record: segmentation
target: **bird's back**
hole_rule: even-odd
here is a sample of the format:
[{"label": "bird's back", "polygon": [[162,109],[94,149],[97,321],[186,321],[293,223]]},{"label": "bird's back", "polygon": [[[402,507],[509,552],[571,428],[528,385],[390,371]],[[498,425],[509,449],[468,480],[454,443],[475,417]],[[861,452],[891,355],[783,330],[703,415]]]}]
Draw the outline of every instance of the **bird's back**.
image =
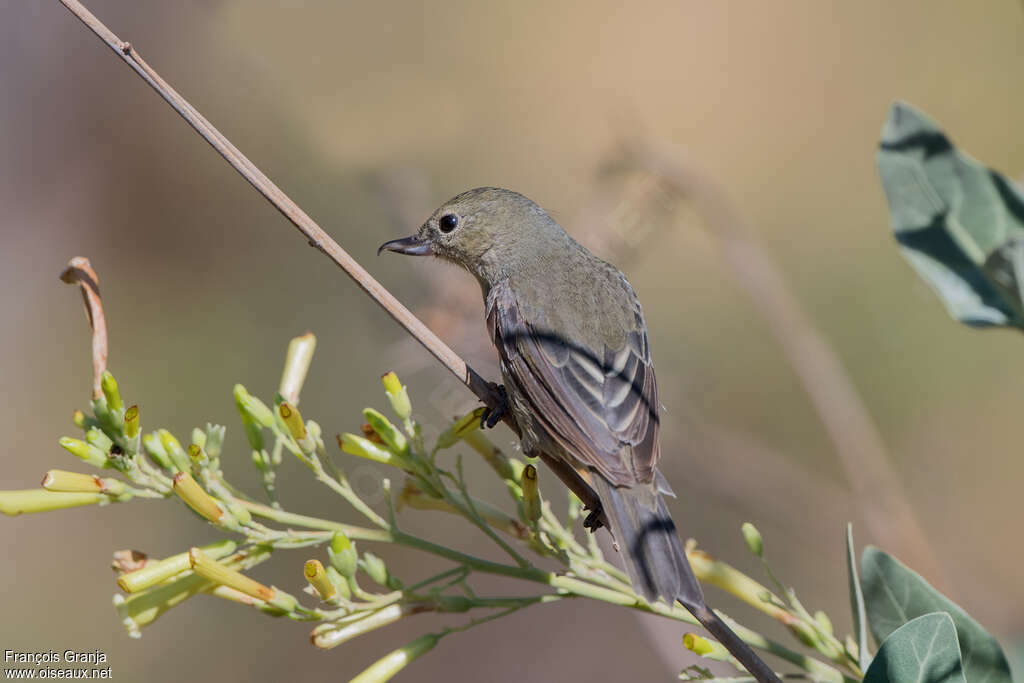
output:
[{"label": "bird's back", "polygon": [[642,310],[632,287],[619,271],[570,240],[565,247],[538,254],[533,264],[492,287],[487,296],[487,324],[499,353],[506,386],[511,395],[513,410],[530,446],[530,437],[544,448],[556,447],[584,466],[593,468],[615,485],[650,484],[658,456],[658,411],[657,390]]}]

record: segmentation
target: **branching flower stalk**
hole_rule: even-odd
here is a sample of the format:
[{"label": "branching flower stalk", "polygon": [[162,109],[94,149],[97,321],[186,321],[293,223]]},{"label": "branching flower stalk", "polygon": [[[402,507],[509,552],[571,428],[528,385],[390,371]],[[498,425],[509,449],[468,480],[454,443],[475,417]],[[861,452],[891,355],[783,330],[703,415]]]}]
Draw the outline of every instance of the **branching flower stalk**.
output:
[{"label": "branching flower stalk", "polygon": [[[268,406],[238,384],[233,391],[254,465],[262,474],[267,503],[259,503],[230,483],[222,464],[238,460],[224,450],[226,428],[210,424],[193,430],[187,447],[165,428],[143,433],[139,407],[126,405],[115,377],[106,368],[105,329],[102,344],[95,344],[98,393],[91,402],[91,415],[76,410],[73,420],[85,439],[64,437],[59,444],[84,463],[104,471],[102,476],[61,470],[47,471],[41,489],[0,492],[0,511],[9,515],[148,498],[174,498],[231,538],[202,548],[194,547],[157,561],[135,551],[118,551],[116,611],[130,634],[138,637],[147,625],[194,595],[204,593],[278,617],[317,623],[310,636],[316,648],[333,648],[366,633],[418,614],[465,614],[470,618],[419,638],[372,664],[356,681],[384,681],[433,648],[444,637],[528,607],[568,599],[590,598],[695,625],[692,616],[681,607],[648,603],[633,591],[625,574],[606,559],[591,535],[583,542],[575,534],[583,505],[570,493],[564,521],[541,493],[536,466],[505,454],[479,431],[479,410],[454,420],[428,449],[406,389],[392,372],[382,378],[386,397],[401,426],[373,408],[364,409],[360,431],[337,434],[338,453],[392,467],[402,484],[392,496],[391,478],[381,481],[389,499],[382,514],[361,498],[326,447],[320,425],[303,417],[298,408],[301,385],[312,359],[315,339],[310,332],[291,341],[278,394]],[[812,617],[790,591],[779,586],[788,603],[747,575],[697,549],[692,542],[688,551],[698,578],[729,592],[786,625],[801,642],[827,661],[798,652],[729,620],[745,641],[798,667],[810,680],[836,682],[861,680],[857,654],[833,635],[830,621],[821,612]],[[365,526],[318,518],[284,509],[277,495],[275,468],[285,453],[296,458],[365,520]],[[409,533],[398,524],[399,511],[424,515],[437,511],[459,516],[480,529],[510,560],[498,563]],[[383,558],[359,546],[368,543],[400,545],[449,560],[452,566],[432,576],[408,582],[392,573]],[[463,450],[477,454],[506,485],[511,514],[498,504],[473,497],[463,473]],[[306,549],[296,568],[296,594],[255,581],[245,573],[281,550]],[[495,574],[537,584],[538,593],[524,596],[481,595],[471,584],[476,574]],[[691,632],[682,641],[689,650],[709,660],[727,661],[717,644]],[[763,545],[752,526],[743,530],[750,549],[763,560]],[[680,677],[704,676],[703,669],[690,667]],[[83,258],[76,267],[88,269],[92,285],[97,279]],[[97,295],[89,305],[102,308]]]}]

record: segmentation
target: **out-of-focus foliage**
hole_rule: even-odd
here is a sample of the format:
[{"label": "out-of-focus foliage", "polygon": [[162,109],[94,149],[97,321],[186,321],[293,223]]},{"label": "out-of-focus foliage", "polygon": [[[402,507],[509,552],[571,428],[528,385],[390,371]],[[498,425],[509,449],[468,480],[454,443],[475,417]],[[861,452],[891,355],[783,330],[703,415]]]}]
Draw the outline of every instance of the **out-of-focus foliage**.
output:
[{"label": "out-of-focus foliage", "polygon": [[1024,193],[1017,185],[998,172],[985,167],[958,150],[931,119],[906,103],[894,103],[884,126],[877,158],[879,171],[889,204],[892,228],[906,258],[941,297],[952,316],[971,326],[1024,326]]}]

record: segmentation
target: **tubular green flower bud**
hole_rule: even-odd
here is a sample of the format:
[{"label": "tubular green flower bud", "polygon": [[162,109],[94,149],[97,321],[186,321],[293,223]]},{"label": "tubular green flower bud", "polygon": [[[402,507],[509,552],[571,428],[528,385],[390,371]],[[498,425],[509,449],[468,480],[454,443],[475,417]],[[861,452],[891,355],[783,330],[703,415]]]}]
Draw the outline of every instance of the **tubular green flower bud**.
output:
[{"label": "tubular green flower bud", "polygon": [[271,590],[274,592],[274,596],[266,602],[268,605],[277,609],[285,613],[292,613],[298,606],[298,602],[295,597],[275,587],[271,586]]},{"label": "tubular green flower bud", "polygon": [[358,559],[358,555],[355,546],[343,532],[336,531],[327,550],[331,564],[345,579],[349,579],[353,577],[356,571]]},{"label": "tubular green flower bud", "polygon": [[480,420],[486,408],[480,407],[456,420],[446,429],[440,434],[437,440],[436,447],[439,450],[448,448],[454,445],[471,433],[479,429]]},{"label": "tubular green flower bud", "polygon": [[859,648],[858,644],[851,635],[847,635],[844,642],[846,653],[855,661],[859,661]]},{"label": "tubular green flower bud", "polygon": [[[127,593],[136,593],[161,583],[191,568],[189,552],[183,552],[162,560],[149,562],[142,568],[131,572],[123,573],[117,580],[119,587]],[[236,550],[236,543],[230,540],[225,540],[202,547],[202,551],[213,560],[220,559],[229,555]]]},{"label": "tubular green flower bud", "polygon": [[123,494],[127,491],[127,485],[123,482],[117,479],[109,478],[103,477],[105,478],[100,478],[101,488],[101,492],[113,496],[119,496]]},{"label": "tubular green flower bud", "polygon": [[718,642],[707,639],[693,633],[686,633],[683,638],[684,646],[689,650],[702,657],[716,661],[730,661],[732,657],[726,648]]},{"label": "tubular green flower bud", "polygon": [[532,523],[536,523],[541,518],[541,501],[538,484],[538,474],[535,466],[527,464],[524,468],[521,481],[522,489],[524,514],[527,520]]},{"label": "tubular green flower bud", "polygon": [[818,635],[811,626],[802,621],[795,621],[789,624],[790,629],[800,642],[809,647],[813,648],[817,648],[819,643],[819,639]]},{"label": "tubular green flower bud", "polygon": [[434,634],[427,634],[387,654],[350,681],[350,683],[380,683],[391,678],[413,661],[433,649],[437,644],[441,636]]},{"label": "tubular green flower bud", "polygon": [[240,384],[236,384],[234,390],[235,399],[239,410],[253,419],[256,423],[265,428],[271,428],[274,423],[274,418],[273,414],[267,406],[259,399],[250,395],[246,390],[244,386]]},{"label": "tubular green flower bud", "polygon": [[93,446],[105,453],[109,453],[112,446],[113,446],[113,442],[100,428],[92,427],[86,432],[86,441]]},{"label": "tubular green flower bud", "polygon": [[823,631],[831,635],[833,634],[833,626],[829,617],[824,611],[819,610],[814,614],[814,618]]},{"label": "tubular green flower bud", "polygon": [[323,601],[327,601],[336,595],[337,590],[334,584],[330,579],[324,567],[320,561],[315,559],[311,559],[306,561],[304,565],[304,574],[307,580]]},{"label": "tubular green flower bud", "polygon": [[206,453],[202,447],[195,443],[191,443],[188,448],[188,455],[191,462],[198,467],[204,467],[209,464],[209,459]]},{"label": "tubular green flower bud", "polygon": [[251,447],[256,451],[262,451],[265,445],[264,438],[261,427],[252,420],[249,416],[242,414],[241,416],[247,439]]},{"label": "tubular green flower bud", "polygon": [[372,612],[359,620],[343,623],[328,623],[322,624],[314,629],[311,635],[312,642],[316,646],[323,649],[330,649],[351,639],[395,622],[401,618],[423,610],[422,608],[406,605],[393,604]]},{"label": "tubular green flower bud", "polygon": [[249,524],[252,520],[252,516],[248,509],[233,500],[228,500],[225,504],[229,511],[237,522],[242,525]]},{"label": "tubular green flower bud", "polygon": [[104,397],[111,412],[115,414],[119,413],[123,408],[123,403],[119,392],[118,385],[112,374],[108,371],[104,371],[101,377],[101,386]]},{"label": "tubular green flower bud", "polygon": [[206,491],[202,489],[189,472],[181,471],[176,474],[173,479],[173,490],[186,504],[201,516],[211,522],[218,523],[223,515],[223,511]]},{"label": "tubular green flower bud", "polygon": [[710,641],[694,633],[685,633],[683,639],[684,646],[690,651],[702,656],[714,651]]},{"label": "tubular green flower bud", "polygon": [[293,338],[289,344],[280,384],[279,393],[287,401],[293,405],[298,405],[300,393],[308,372],[316,345],[316,337],[310,331],[303,335]]},{"label": "tubular green flower bud", "polygon": [[179,441],[170,432],[165,429],[160,429],[157,433],[165,453],[169,456],[170,460],[178,471],[187,471],[191,468],[191,463],[187,454],[183,449]]},{"label": "tubular green flower bud", "polygon": [[225,426],[207,424],[206,431],[206,441],[203,445],[212,461],[219,458],[226,430]]},{"label": "tubular green flower bud", "polygon": [[138,436],[140,429],[140,420],[139,409],[137,405],[133,405],[126,410],[124,418],[124,434],[127,439],[133,439]]},{"label": "tubular green flower bud", "polygon": [[154,621],[163,613],[192,596],[209,588],[211,584],[208,580],[196,574],[189,574],[168,584],[156,587],[148,591],[132,595],[127,598],[119,594],[114,596],[114,605],[130,636],[137,638],[141,636],[140,630]]},{"label": "tubular green flower bud", "polygon": [[298,410],[295,406],[285,401],[278,406],[278,412],[283,422],[294,439],[304,453],[309,454],[313,452],[316,448],[316,441],[311,436]]},{"label": "tubular green flower bud", "polygon": [[379,557],[369,552],[365,552],[359,560],[359,565],[369,578],[379,585],[387,587],[389,574],[385,562]]},{"label": "tubular green flower bud", "polygon": [[411,416],[411,403],[405,386],[401,384],[396,374],[392,371],[382,376],[382,382],[391,405],[392,409],[398,417],[404,420]]},{"label": "tubular green flower bud", "polygon": [[29,513],[34,513],[109,502],[110,498],[106,495],[101,493],[71,492],[53,492],[43,489],[0,491],[0,513],[11,516]]},{"label": "tubular green flower bud", "polygon": [[746,522],[742,526],[742,532],[745,541],[750,551],[759,558],[763,558],[763,541],[760,533],[753,524]]},{"label": "tubular green flower bud", "polygon": [[394,453],[364,437],[349,433],[344,433],[338,436],[338,444],[342,451],[377,462],[408,470],[412,467],[406,458]]},{"label": "tubular green flower bud", "polygon": [[197,427],[192,429],[192,443],[200,447],[201,448],[205,449],[207,440],[206,432]]},{"label": "tubular green flower bud", "polygon": [[[203,486],[210,491],[213,496],[217,498],[222,505],[237,524],[244,525],[249,524],[252,519],[251,512],[237,501],[222,480],[211,471],[210,467],[204,465],[199,473]],[[237,525],[223,518],[221,518],[222,525],[237,530]]]},{"label": "tubular green flower bud", "polygon": [[375,434],[389,447],[394,451],[401,454],[407,453],[409,447],[408,441],[403,433],[397,428],[382,414],[372,408],[366,408],[363,412],[364,418],[370,426]]},{"label": "tubular green flower bud", "polygon": [[59,440],[59,444],[68,451],[85,462],[99,468],[109,467],[108,457],[106,453],[98,448],[81,440],[68,437],[63,437]]},{"label": "tubular green flower bud", "polygon": [[86,425],[86,417],[84,413],[80,410],[76,408],[73,413],[72,419],[74,424],[79,428],[84,429]]},{"label": "tubular green flower bud", "polygon": [[253,597],[268,602],[274,599],[276,594],[275,590],[262,584],[227,566],[218,562],[207,555],[199,547],[194,547],[189,550],[189,560],[191,568],[199,575],[217,584],[228,586]]},{"label": "tubular green flower bud", "polygon": [[81,492],[93,493],[102,492],[102,484],[98,476],[60,470],[48,470],[41,482],[42,487],[48,491]]},{"label": "tubular green flower bud", "polygon": [[159,435],[154,431],[143,436],[142,441],[144,449],[153,461],[162,469],[170,471],[174,469],[170,459],[160,440]]},{"label": "tubular green flower bud", "polygon": [[348,580],[333,566],[328,566],[326,571],[330,580],[335,587],[342,599],[347,600],[351,598],[351,589]]},{"label": "tubular green flower bud", "polygon": [[114,496],[122,495],[127,489],[127,485],[120,480],[109,478],[101,478],[97,476],[61,470],[49,470],[42,480],[42,487],[49,491],[80,492],[92,493],[99,492]]}]

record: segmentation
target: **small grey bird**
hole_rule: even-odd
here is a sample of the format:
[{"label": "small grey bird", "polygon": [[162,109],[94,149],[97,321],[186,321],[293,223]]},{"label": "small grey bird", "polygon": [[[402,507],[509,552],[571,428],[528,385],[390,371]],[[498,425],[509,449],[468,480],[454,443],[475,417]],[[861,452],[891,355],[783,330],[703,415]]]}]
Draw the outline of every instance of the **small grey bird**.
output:
[{"label": "small grey bird", "polygon": [[659,402],[645,322],[637,296],[623,274],[573,240],[543,209],[520,193],[488,187],[465,191],[438,208],[413,237],[386,242],[380,249],[411,255],[433,255],[463,267],[476,277],[484,293],[487,329],[498,353],[505,388],[485,419],[491,427],[508,409],[519,429],[524,454],[543,457],[591,509],[584,524],[593,531],[606,522],[621,551],[634,588],[648,600],[680,601],[759,681],[779,681],[773,672],[708,608],[661,494],[672,494],[659,471]]}]

